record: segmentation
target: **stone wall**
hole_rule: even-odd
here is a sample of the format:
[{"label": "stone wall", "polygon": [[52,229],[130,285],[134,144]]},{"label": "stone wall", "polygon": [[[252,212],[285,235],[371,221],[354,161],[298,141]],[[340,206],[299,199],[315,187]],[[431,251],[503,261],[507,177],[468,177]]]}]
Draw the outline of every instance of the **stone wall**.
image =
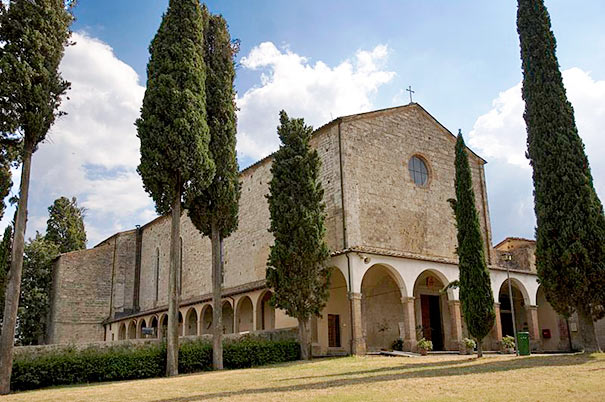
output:
[{"label": "stone wall", "polygon": [[[341,128],[344,151],[345,210],[349,245],[407,252],[419,255],[456,259],[455,250],[457,245],[455,219],[448,199],[455,198],[454,179],[455,175],[454,154],[455,138],[418,105],[412,104],[406,107],[375,112],[343,118]],[[469,151],[469,160],[472,171],[476,203],[486,249],[491,254],[491,235],[482,160]],[[414,183],[408,171],[408,162],[412,156],[418,156],[425,161],[429,172],[428,184],[420,187]]]}]

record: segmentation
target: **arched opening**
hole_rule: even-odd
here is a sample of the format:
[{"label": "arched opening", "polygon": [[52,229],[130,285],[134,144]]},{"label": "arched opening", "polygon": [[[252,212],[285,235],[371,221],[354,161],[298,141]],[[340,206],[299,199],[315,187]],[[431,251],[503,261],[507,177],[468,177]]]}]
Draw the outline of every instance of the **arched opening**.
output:
[{"label": "arched opening", "polygon": [[136,339],[136,323],[133,319],[132,321],[130,321],[128,328],[128,339]]},{"label": "arched opening", "polygon": [[332,268],[330,282],[329,297],[325,308],[322,313],[322,317],[318,318],[317,331],[312,333],[312,341],[317,342],[319,338],[322,347],[344,349],[349,350],[350,342],[350,305],[346,280],[339,268]]},{"label": "arched opening", "polygon": [[[420,274],[416,280],[414,286],[415,308],[416,320],[419,338],[424,338],[433,342],[433,350],[438,351],[449,349],[458,349],[457,340],[452,340],[451,333],[451,325],[450,308],[448,304],[448,294],[441,291],[448,282],[444,275],[438,271],[428,270]],[[447,341],[453,341],[453,345]]]},{"label": "arched opening", "polygon": [[213,332],[212,326],[213,318],[213,310],[212,305],[208,304],[202,308],[201,319],[201,334],[212,334]]},{"label": "arched opening", "polygon": [[119,328],[118,335],[118,340],[122,340],[126,339],[126,327],[125,323],[121,323]]},{"label": "arched opening", "polygon": [[185,335],[189,336],[193,336],[197,335],[198,321],[197,313],[195,309],[193,307],[188,310],[186,317],[186,329],[185,327],[186,332]]},{"label": "arched opening", "polygon": [[156,316],[153,316],[150,321],[150,327],[153,328],[154,332],[154,335],[152,336],[158,337],[159,333],[158,332],[158,320]]},{"label": "arched opening", "polygon": [[136,337],[140,339],[140,338],[144,338],[144,337],[142,333],[143,328],[147,327],[146,326],[146,322],[145,319],[141,318],[137,323],[137,333]]},{"label": "arched opening", "polygon": [[542,340],[542,349],[545,351],[569,350],[569,339],[565,320],[555,311],[551,304],[547,301],[545,293],[542,286],[539,286],[537,293],[537,306],[538,322],[541,340]]},{"label": "arched opening", "polygon": [[[524,295],[527,293],[521,284],[514,280],[511,280],[512,296],[515,315],[515,322],[517,331],[528,331],[529,327],[527,317],[527,312],[525,308],[526,302],[526,298]],[[513,318],[509,293],[508,280],[505,280],[500,288],[498,300],[500,304],[500,315],[502,331],[502,336],[514,336]]]},{"label": "arched opening", "polygon": [[237,324],[236,332],[246,332],[253,331],[253,306],[252,301],[249,296],[244,296],[238,301],[236,317],[236,326]]},{"label": "arched opening", "polygon": [[167,314],[163,314],[161,318],[160,333],[160,338],[166,338],[167,336],[168,317]]},{"label": "arched opening", "polygon": [[234,332],[234,313],[233,308],[228,301],[224,301],[222,307],[222,314],[223,334],[229,334]]},{"label": "arched opening", "polygon": [[272,291],[267,290],[260,295],[257,305],[257,330],[270,330],[275,328],[275,309],[270,305],[270,300],[272,296]]},{"label": "arched opening", "polygon": [[178,317],[178,336],[183,336],[183,325],[184,327],[183,316],[182,314],[179,310]]},{"label": "arched opening", "polygon": [[403,313],[402,295],[399,285],[387,266],[380,265],[374,265],[365,272],[361,285],[362,301],[362,314],[367,351],[377,351],[383,349],[390,349],[393,342],[400,337],[399,323],[403,321]]}]

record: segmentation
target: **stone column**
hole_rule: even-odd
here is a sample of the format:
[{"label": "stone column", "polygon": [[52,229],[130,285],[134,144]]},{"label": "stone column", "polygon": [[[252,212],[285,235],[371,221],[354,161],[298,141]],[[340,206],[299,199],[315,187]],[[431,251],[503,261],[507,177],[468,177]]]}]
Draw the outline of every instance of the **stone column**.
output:
[{"label": "stone column", "polygon": [[451,342],[450,349],[459,349],[461,344],[462,338],[462,322],[460,306],[460,300],[449,300],[450,319],[451,321]]},{"label": "stone column", "polygon": [[415,351],[417,343],[416,331],[415,308],[415,297],[402,297],[402,301],[404,316],[403,314],[404,334],[404,343],[403,347],[405,351]]},{"label": "stone column", "polygon": [[492,349],[497,350],[501,349],[501,343],[503,335],[502,332],[502,328],[500,310],[500,303],[495,301],[494,305],[495,319],[493,330],[493,338],[495,342]]},{"label": "stone column", "polygon": [[351,326],[352,330],[351,353],[355,355],[366,355],[366,346],[365,339],[363,335],[362,309],[361,302],[362,293],[355,293],[351,292],[349,295],[352,319]]}]

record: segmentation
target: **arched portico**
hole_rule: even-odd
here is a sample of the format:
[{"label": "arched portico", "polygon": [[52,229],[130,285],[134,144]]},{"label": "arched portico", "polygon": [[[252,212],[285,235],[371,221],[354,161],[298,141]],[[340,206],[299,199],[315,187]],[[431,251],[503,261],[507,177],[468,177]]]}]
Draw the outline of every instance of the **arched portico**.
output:
[{"label": "arched portico", "polygon": [[361,291],[362,297],[361,312],[366,351],[378,351],[382,349],[390,349],[394,341],[401,337],[399,322],[403,322],[404,308],[401,295],[406,293],[400,289],[404,288],[403,282],[398,282],[399,278],[395,270],[386,265],[376,264],[369,268],[364,274],[361,285]]},{"label": "arched portico", "polygon": [[229,301],[224,301],[222,305],[222,314],[223,334],[229,334],[234,332],[234,313],[232,305]]},{"label": "arched portico", "polygon": [[141,339],[139,338],[143,338],[142,329],[146,327],[146,320],[143,318],[142,318],[138,320],[137,325],[137,329],[136,338]]},{"label": "arched portico", "polygon": [[[519,280],[512,277],[510,281],[512,293],[512,300],[514,309],[516,329],[518,332],[523,331],[529,331],[531,322],[528,309],[529,305],[529,296],[527,290]],[[511,298],[509,295],[509,283],[506,279],[500,287],[498,294],[498,301],[500,305],[500,317],[502,336],[514,336],[513,315],[511,305]],[[532,335],[530,330],[530,336]]]},{"label": "arched portico", "polygon": [[135,320],[131,320],[129,323],[128,328],[128,339],[136,339],[136,332],[137,334],[136,327],[136,322]]},{"label": "arched portico", "polygon": [[347,283],[343,274],[338,268],[333,267],[331,273],[329,296],[321,317],[312,320],[312,342],[321,344],[322,354],[342,353],[342,350],[350,353],[351,329],[351,321],[350,306]]},{"label": "arched portico", "polygon": [[126,332],[126,325],[125,323],[121,323],[119,327],[118,334],[118,340],[125,340],[126,338],[127,333]]},{"label": "arched portico", "polygon": [[185,334],[183,333],[184,327],[184,322],[182,313],[179,310],[178,317],[178,336],[182,336]]},{"label": "arched portico", "polygon": [[163,314],[161,317],[160,324],[159,338],[166,338],[167,336],[168,318],[167,314]]},{"label": "arched portico", "polygon": [[253,305],[252,301],[249,296],[244,296],[239,299],[237,303],[236,314],[236,321],[235,319],[236,327],[235,332],[248,332],[254,330],[254,322]]},{"label": "arched portico", "polygon": [[446,292],[442,291],[449,282],[446,276],[440,271],[433,269],[429,269],[422,272],[416,279],[414,286],[415,315],[419,336],[432,341],[434,350],[457,350],[461,339],[462,329],[459,302],[453,299],[453,293],[450,289]]},{"label": "arched portico", "polygon": [[212,326],[213,320],[213,309],[211,304],[207,304],[202,307],[200,321],[201,326],[200,330],[200,334],[212,334],[213,332]]},{"label": "arched portico", "polygon": [[185,334],[185,335],[190,336],[194,336],[198,334],[198,320],[196,308],[192,307],[187,311],[186,317]]},{"label": "arched portico", "polygon": [[157,337],[159,336],[158,327],[158,320],[156,316],[152,316],[150,319],[150,323],[149,325],[154,331],[154,336]]},{"label": "arched portico", "polygon": [[537,303],[537,309],[539,332],[542,343],[542,349],[545,351],[550,351],[569,350],[569,335],[567,329],[567,325],[564,318],[558,314],[547,300],[543,287],[539,286],[536,297]]},{"label": "arched portico", "polygon": [[257,319],[256,323],[257,327],[257,330],[269,330],[275,328],[275,309],[271,306],[269,302],[272,296],[272,292],[270,290],[266,290],[259,295],[257,306]]}]

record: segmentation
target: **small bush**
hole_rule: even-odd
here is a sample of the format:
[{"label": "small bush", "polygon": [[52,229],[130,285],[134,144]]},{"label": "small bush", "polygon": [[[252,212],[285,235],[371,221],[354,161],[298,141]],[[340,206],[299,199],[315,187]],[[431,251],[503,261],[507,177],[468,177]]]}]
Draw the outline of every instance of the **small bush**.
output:
[{"label": "small bush", "polygon": [[515,341],[514,337],[508,335],[502,338],[502,344],[504,348],[508,349],[515,348]]},{"label": "small bush", "polygon": [[[165,375],[166,359],[166,351],[165,344],[153,344],[136,347],[120,346],[103,349],[91,349],[79,351],[72,348],[40,354],[35,354],[18,356],[14,359],[11,386],[12,390],[28,390],[58,385],[137,379],[159,377]],[[270,341],[251,337],[224,343],[224,368],[244,368],[299,359],[300,347],[296,340]],[[206,341],[199,339],[181,344],[179,352],[179,373],[191,373],[212,369],[212,345]]]},{"label": "small bush", "polygon": [[403,351],[403,349],[404,343],[402,338],[399,338],[393,342],[392,345],[392,349],[396,351]]}]

